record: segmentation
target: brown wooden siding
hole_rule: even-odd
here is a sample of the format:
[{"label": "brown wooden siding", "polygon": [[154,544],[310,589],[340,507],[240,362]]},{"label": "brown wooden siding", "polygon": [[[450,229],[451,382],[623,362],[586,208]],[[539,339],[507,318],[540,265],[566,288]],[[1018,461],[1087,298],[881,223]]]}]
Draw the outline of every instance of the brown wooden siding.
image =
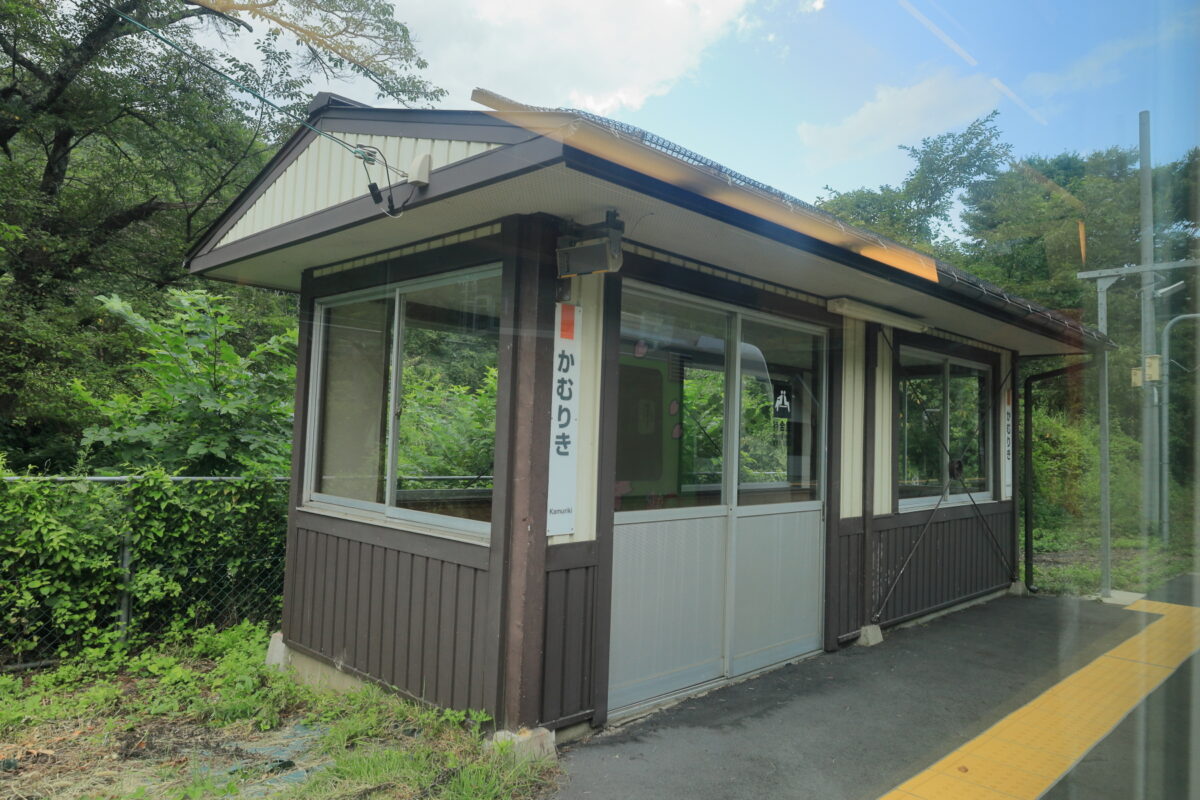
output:
[{"label": "brown wooden siding", "polygon": [[597,575],[597,549],[595,541],[551,546],[547,556],[542,698],[539,723],[554,728],[590,718],[595,710]]},{"label": "brown wooden siding", "polygon": [[288,645],[398,689],[415,698],[448,707],[494,710],[494,699],[485,692],[486,654],[484,641],[489,573],[475,564],[456,563],[467,559],[453,559],[454,547],[448,547],[446,557],[415,553],[357,536],[328,532],[345,523],[330,518],[331,525],[314,524],[310,517],[309,527],[294,527],[289,534],[290,580],[304,587],[284,609],[283,632]]},{"label": "brown wooden siding", "polygon": [[863,551],[863,518],[841,519],[837,535],[831,538],[832,562],[837,565],[838,573],[827,576],[827,623],[839,639],[858,631],[862,624],[863,586],[861,566],[864,560]]},{"label": "brown wooden siding", "polygon": [[[932,512],[925,510],[874,518],[869,536],[872,547],[863,554],[864,531],[861,518],[841,520],[837,536],[833,538],[833,566],[827,577],[827,618],[842,643],[851,638],[878,612],[878,624],[886,627],[1007,587],[1011,580],[1010,567],[1016,556],[1013,528],[1013,504],[1009,501],[981,503],[977,511],[970,505],[939,509],[919,546],[912,550]],[[876,579],[864,590],[863,564],[868,564]],[[899,580],[883,608],[879,607],[898,574]],[[911,551],[914,555],[902,575],[900,569]],[[1000,546],[993,544],[980,513]]]},{"label": "brown wooden siding", "polygon": [[[978,505],[978,512],[970,505],[937,510],[919,547],[913,547],[930,517],[931,511],[916,511],[874,520],[875,586],[871,587],[872,609],[867,616],[878,613],[880,625],[894,624],[1008,586],[1011,580],[1010,566],[1015,555],[1008,532],[1012,530],[1012,502],[992,502]],[[882,608],[883,599],[898,574],[899,579],[891,596]],[[912,558],[902,575],[899,571],[911,551]]]}]

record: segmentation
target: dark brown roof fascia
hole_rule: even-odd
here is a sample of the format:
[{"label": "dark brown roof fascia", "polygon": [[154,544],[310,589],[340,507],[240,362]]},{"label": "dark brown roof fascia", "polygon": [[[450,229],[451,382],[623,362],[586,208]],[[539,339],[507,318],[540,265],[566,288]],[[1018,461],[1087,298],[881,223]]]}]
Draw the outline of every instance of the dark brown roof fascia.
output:
[{"label": "dark brown roof fascia", "polygon": [[1106,346],[1107,340],[1098,339],[1099,334],[1087,329],[1087,336],[1031,303],[1024,305],[998,302],[983,290],[965,282],[931,282],[882,265],[869,258],[718,202],[682,187],[667,183],[573,147],[564,146],[564,159],[568,167],[779,242],[960,306],[1000,321],[1078,348]]}]

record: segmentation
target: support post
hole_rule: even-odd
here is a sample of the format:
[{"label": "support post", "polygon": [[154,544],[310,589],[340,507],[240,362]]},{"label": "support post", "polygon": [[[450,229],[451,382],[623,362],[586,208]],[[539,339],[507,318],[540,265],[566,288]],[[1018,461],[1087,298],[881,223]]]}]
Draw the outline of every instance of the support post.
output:
[{"label": "support post", "polygon": [[[1109,360],[1108,348],[1101,350],[1098,377],[1098,399],[1100,423],[1099,440],[1100,476],[1100,528],[1101,532],[1100,579],[1100,595],[1104,598],[1111,597],[1111,533],[1110,460]],[[1100,332],[1107,335],[1108,318],[1107,291],[1116,281],[1117,277],[1105,277],[1097,280],[1098,300],[1098,324]]]},{"label": "support post", "polygon": [[122,587],[119,606],[119,637],[122,644],[128,641],[128,631],[131,619],[131,584],[132,580],[130,534],[129,529],[122,530],[120,550],[120,561],[122,573]]},{"label": "support post", "polygon": [[1033,500],[1034,488],[1032,454],[1032,380],[1026,379],[1024,386],[1023,409],[1023,474],[1021,482],[1024,495],[1024,583],[1028,589],[1034,590],[1033,573]]},{"label": "support post", "polygon": [[1187,320],[1200,319],[1200,314],[1184,314],[1171,319],[1163,329],[1161,349],[1162,357],[1162,372],[1160,406],[1160,485],[1161,489],[1160,522],[1162,530],[1162,537],[1164,544],[1169,543],[1170,509],[1169,432],[1170,368],[1170,333],[1175,324]]},{"label": "support post", "polygon": [[[1141,519],[1143,535],[1156,531],[1159,513],[1157,448],[1159,444],[1154,382],[1144,381],[1142,392],[1142,511]],[[1140,264],[1154,264],[1154,235],[1150,127],[1149,111],[1141,111],[1139,117],[1140,236]],[[1147,357],[1154,354],[1157,348],[1154,289],[1156,272],[1149,271],[1141,273],[1141,366],[1145,368]]]}]

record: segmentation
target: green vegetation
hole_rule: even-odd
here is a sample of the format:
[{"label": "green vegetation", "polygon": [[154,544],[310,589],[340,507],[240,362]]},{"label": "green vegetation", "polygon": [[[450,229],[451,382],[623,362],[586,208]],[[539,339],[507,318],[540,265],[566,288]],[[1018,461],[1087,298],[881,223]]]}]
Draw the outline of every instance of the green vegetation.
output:
[{"label": "green vegetation", "polygon": [[99,422],[83,430],[82,447],[100,449],[88,459],[95,466],[139,465],[151,461],[176,474],[286,476],[290,467],[290,441],[295,373],[295,328],[268,337],[262,342],[237,346],[244,327],[234,316],[229,299],[199,291],[170,290],[165,294],[168,316],[160,320],[146,318],[119,297],[98,297],[105,310],[139,332],[143,359],[131,366],[139,372],[139,389],[134,393],[118,392],[106,398],[97,397],[78,379],[74,382],[80,398]]},{"label": "green vegetation", "polygon": [[[1037,409],[1034,415],[1034,458],[1037,469],[1034,503],[1034,582],[1044,591],[1066,594],[1094,594],[1100,587],[1100,537],[1097,513],[1099,498],[1099,452],[1097,427],[1070,418],[1065,412]],[[1157,536],[1143,537],[1139,534],[1140,448],[1133,438],[1116,430],[1110,443],[1113,541],[1112,581],[1114,589],[1143,592],[1161,585],[1172,577],[1193,569],[1191,494],[1183,485],[1172,484],[1172,539],[1165,545]]]},{"label": "green vegetation", "polygon": [[102,647],[116,641],[119,601],[125,586],[120,554],[125,544],[133,570],[127,642],[132,646],[164,628],[234,622],[246,616],[276,621],[280,602],[278,581],[256,579],[282,564],[287,483],[250,479],[216,482],[172,482],[163,470],[150,470],[125,485],[84,482],[0,481],[0,517],[7,533],[0,547],[0,664],[64,657],[90,647]]},{"label": "green vegetation", "polygon": [[[201,4],[170,0],[97,1],[3,0],[0,4],[0,376],[0,447],[12,467],[61,472],[77,465],[83,429],[106,422],[75,391],[76,381],[95,397],[138,396],[149,379],[135,364],[141,359],[138,337],[95,298],[119,295],[133,311],[151,321],[171,316],[164,288],[198,285],[180,269],[185,253],[291,133],[313,95],[312,79],[366,76],[392,102],[421,105],[442,97],[420,74],[425,64],[391,5],[377,0],[283,0],[269,4],[214,0]],[[295,300],[275,293],[229,287],[230,314],[244,325],[248,341],[259,344],[295,325]],[[220,69],[289,112],[281,115],[198,64],[197,59]],[[188,56],[170,47],[125,17],[179,44]]]},{"label": "green vegetation", "polygon": [[[16,758],[17,770],[5,778],[6,790],[21,795],[103,799],[220,797],[268,787],[272,797],[317,798],[419,797],[476,800],[541,796],[554,773],[551,765],[522,763],[503,751],[485,748],[487,714],[434,710],[369,687],[346,695],[315,690],[262,663],[268,633],[264,627],[244,623],[222,631],[207,627],[185,637],[170,637],[164,646],[130,657],[119,649],[92,652],[49,671],[31,675],[0,675],[0,757]],[[284,773],[292,773],[289,780],[270,783]],[[104,769],[115,758],[121,769]]]}]

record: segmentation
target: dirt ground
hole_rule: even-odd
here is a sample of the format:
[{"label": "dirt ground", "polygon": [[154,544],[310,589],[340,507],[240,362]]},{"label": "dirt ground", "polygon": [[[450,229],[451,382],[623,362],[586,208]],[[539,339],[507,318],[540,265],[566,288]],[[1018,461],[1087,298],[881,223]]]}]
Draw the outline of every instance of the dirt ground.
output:
[{"label": "dirt ground", "polygon": [[236,779],[240,796],[265,796],[300,783],[329,760],[324,754],[308,754],[320,731],[297,723],[264,733],[246,727],[218,728],[191,722],[155,722],[130,730],[115,730],[102,719],[58,725],[45,725],[25,732],[17,741],[0,742],[0,800],[94,800],[113,800],[126,797],[165,798],[222,795],[222,788]]}]

